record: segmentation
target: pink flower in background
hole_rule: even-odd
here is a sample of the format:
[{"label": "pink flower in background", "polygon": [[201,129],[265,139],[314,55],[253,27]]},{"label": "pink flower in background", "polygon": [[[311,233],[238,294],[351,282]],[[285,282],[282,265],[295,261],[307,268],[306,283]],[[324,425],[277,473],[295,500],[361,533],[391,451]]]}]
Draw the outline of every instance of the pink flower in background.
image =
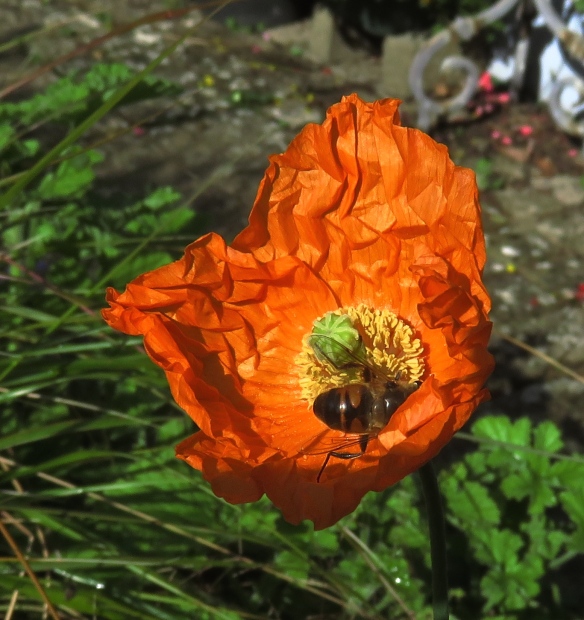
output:
[{"label": "pink flower in background", "polygon": [[533,134],[533,127],[530,125],[523,125],[518,128],[519,133],[523,136],[527,137]]},{"label": "pink flower in background", "polygon": [[494,89],[494,87],[491,76],[488,72],[484,71],[479,78],[478,83],[479,90],[486,92],[492,92]]}]

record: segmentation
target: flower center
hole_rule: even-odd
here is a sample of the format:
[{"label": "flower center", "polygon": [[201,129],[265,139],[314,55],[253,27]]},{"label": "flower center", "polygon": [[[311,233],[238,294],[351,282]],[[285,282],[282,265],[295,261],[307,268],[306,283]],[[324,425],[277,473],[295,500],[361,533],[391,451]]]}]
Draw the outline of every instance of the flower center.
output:
[{"label": "flower center", "polygon": [[[419,339],[414,337],[414,330],[394,313],[386,309],[372,309],[363,304],[353,307],[345,307],[325,315],[314,322],[313,331],[304,338],[302,350],[296,359],[302,396],[311,406],[318,395],[332,389],[369,381],[371,372],[388,379],[412,384],[420,380],[424,373],[423,347]],[[332,327],[323,329],[323,324]]]}]

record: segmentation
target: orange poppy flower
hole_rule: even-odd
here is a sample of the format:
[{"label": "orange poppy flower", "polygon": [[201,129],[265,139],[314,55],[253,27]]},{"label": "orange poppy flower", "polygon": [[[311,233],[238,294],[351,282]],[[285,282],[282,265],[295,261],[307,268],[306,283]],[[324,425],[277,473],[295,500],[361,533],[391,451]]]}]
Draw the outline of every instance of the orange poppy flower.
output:
[{"label": "orange poppy flower", "polygon": [[481,280],[485,251],[474,172],[453,165],[446,148],[416,129],[400,127],[396,99],[368,104],[351,94],[329,110],[323,125],[307,125],[283,154],[272,156],[245,230],[228,247],[218,235],[208,234],[189,246],[182,259],[136,278],[121,295],[109,288],[103,317],[111,326],[131,335],[143,334],[147,354],[165,370],[174,398],[201,429],[177,446],[177,456],[200,470],[216,494],[232,503],[252,502],[266,494],[292,524],[310,518],[320,530],[353,511],[366,491],[387,488],[435,456],[489,394],[482,387],[494,364],[486,348],[492,326],[487,317],[491,302]]}]

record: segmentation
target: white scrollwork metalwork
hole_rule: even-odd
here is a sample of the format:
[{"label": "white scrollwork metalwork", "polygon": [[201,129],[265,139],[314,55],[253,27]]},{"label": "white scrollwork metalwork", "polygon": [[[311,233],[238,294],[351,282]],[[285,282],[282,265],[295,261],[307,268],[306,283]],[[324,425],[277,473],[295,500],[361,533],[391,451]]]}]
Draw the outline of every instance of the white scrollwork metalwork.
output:
[{"label": "white scrollwork metalwork", "polygon": [[567,109],[562,105],[561,99],[562,95],[567,88],[575,89],[579,97],[580,101],[584,101],[584,82],[578,79],[562,78],[555,82],[550,94],[549,103],[550,113],[557,126],[567,133],[574,136],[584,138],[584,123],[581,117],[577,116],[582,108],[574,107]]},{"label": "white scrollwork metalwork", "polygon": [[[521,0],[500,0],[491,7],[472,17],[458,18],[452,22],[448,28],[438,33],[426,42],[416,56],[410,68],[409,79],[410,88],[418,104],[418,126],[427,131],[439,118],[463,110],[477,90],[480,71],[476,64],[467,58],[459,56],[450,56],[442,61],[440,71],[456,69],[461,70],[465,73],[464,83],[458,95],[442,100],[436,100],[426,94],[423,84],[423,78],[426,67],[433,56],[452,41],[468,41],[478,33],[482,28],[509,13]],[[573,135],[584,137],[584,120],[577,117],[575,108],[566,109],[561,106],[561,96],[566,88],[571,87],[579,94],[580,100],[584,102],[584,84],[575,74],[574,77],[557,80],[551,92],[549,103],[551,115],[560,128]],[[584,37],[576,32],[569,30],[552,6],[550,0],[533,0],[535,7],[547,26],[570,56],[584,66]],[[516,67],[516,71],[523,73],[524,67]]]},{"label": "white scrollwork metalwork", "polygon": [[[575,75],[556,80],[551,92],[548,103],[552,117],[557,125],[565,132],[578,137],[584,137],[584,120],[581,116],[581,106],[571,106],[567,109],[562,102],[562,95],[566,89],[570,88],[576,92],[579,98],[580,102],[584,101],[584,83]],[[551,4],[551,0],[533,0],[536,8],[548,27],[559,41],[570,56],[580,64],[584,64],[584,37],[576,32],[569,30],[555,11]]]},{"label": "white scrollwork metalwork", "polygon": [[463,109],[476,91],[478,86],[479,70],[475,63],[468,59],[460,56],[449,56],[441,63],[441,70],[458,69],[465,71],[466,77],[462,90],[458,95],[444,100],[436,100],[428,97],[424,90],[423,77],[427,64],[433,56],[452,41],[462,40],[467,41],[474,37],[482,28],[508,13],[520,0],[500,0],[496,4],[473,17],[459,18],[455,19],[447,29],[438,33],[425,43],[414,59],[409,74],[409,80],[410,88],[418,104],[418,126],[426,131],[433,125],[440,116]]}]

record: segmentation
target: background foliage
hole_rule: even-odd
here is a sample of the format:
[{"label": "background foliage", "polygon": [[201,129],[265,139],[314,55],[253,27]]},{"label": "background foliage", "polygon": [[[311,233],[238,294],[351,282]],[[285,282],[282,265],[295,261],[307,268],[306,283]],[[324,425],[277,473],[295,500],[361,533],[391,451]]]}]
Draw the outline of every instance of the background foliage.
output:
[{"label": "background foliage", "polygon": [[[47,136],[68,134],[89,115],[100,111],[134,76],[126,66],[103,64],[84,74],[68,74],[42,93],[15,103],[0,103],[1,186],[23,190],[5,194],[0,222],[1,271],[0,276],[0,427],[0,503],[2,520],[62,618],[309,618],[429,618],[429,550],[426,524],[415,476],[380,494],[369,494],[355,512],[327,531],[315,532],[309,524],[293,527],[285,523],[268,501],[233,507],[216,498],[196,472],[174,459],[173,445],[194,431],[191,421],[173,403],[161,371],[146,358],[139,340],[111,332],[99,318],[106,283],[120,288],[135,275],[178,258],[185,239],[197,236],[197,216],[172,187],[155,188],[138,201],[123,198],[105,203],[94,187],[95,169],[102,157],[98,149],[72,144],[51,156],[34,183],[27,175],[54,145]],[[584,547],[584,463],[576,457],[563,456],[561,435],[553,423],[489,416],[476,421],[466,443],[457,442],[442,462],[441,483],[447,509],[453,616],[460,619],[493,618],[578,618],[572,577],[581,570]],[[40,596],[6,541],[1,541],[0,608],[6,614],[16,600],[18,618],[41,618],[44,610]],[[171,92],[178,87],[155,78],[144,78],[118,105]]]}]

